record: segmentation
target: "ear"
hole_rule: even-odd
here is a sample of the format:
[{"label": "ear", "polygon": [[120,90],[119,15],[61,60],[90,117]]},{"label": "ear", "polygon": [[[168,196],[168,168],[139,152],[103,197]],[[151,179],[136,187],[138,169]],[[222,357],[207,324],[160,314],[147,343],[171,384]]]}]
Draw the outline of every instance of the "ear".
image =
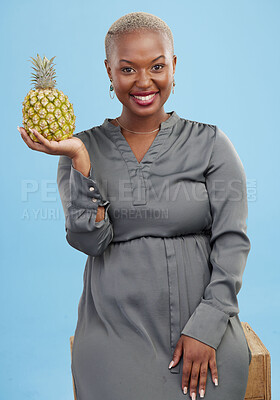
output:
[{"label": "ear", "polygon": [[175,73],[176,66],[177,60],[177,56],[175,55],[173,55],[173,76]]},{"label": "ear", "polygon": [[105,59],[104,62],[107,72],[108,75],[110,80],[112,79],[111,69],[109,65],[109,63],[107,59]]}]

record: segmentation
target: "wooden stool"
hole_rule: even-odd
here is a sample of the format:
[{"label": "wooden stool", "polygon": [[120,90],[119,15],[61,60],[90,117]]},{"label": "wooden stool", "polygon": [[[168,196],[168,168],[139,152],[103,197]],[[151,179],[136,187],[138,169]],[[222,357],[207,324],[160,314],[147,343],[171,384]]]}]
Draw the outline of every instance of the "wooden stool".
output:
[{"label": "wooden stool", "polygon": [[[269,351],[266,348],[260,339],[247,322],[241,322],[246,338],[252,354],[252,357],[249,369],[248,383],[244,400],[271,400],[271,363]],[[70,337],[71,357],[72,362],[72,348],[74,339],[74,335]],[[72,377],[74,397],[74,400],[77,400],[76,395],[74,382],[73,375]]]},{"label": "wooden stool", "polygon": [[[71,336],[70,339],[71,356],[71,363],[72,361],[72,349],[74,340],[74,336]],[[76,393],[74,381],[73,374],[72,376],[73,390],[74,396],[74,400],[78,400],[76,398]]]},{"label": "wooden stool", "polygon": [[241,322],[246,338],[252,354],[252,359],[249,368],[249,373],[247,387],[245,396],[245,400],[271,400],[271,365],[270,354],[260,339],[247,322]]}]

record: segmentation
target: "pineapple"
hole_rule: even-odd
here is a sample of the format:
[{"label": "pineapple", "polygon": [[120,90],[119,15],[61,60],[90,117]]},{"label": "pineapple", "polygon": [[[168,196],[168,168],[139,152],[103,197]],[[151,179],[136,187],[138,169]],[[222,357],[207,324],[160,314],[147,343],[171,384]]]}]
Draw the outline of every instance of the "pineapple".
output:
[{"label": "pineapple", "polygon": [[39,142],[35,135],[29,131],[29,128],[36,130],[49,140],[60,141],[72,137],[75,129],[75,117],[73,109],[73,104],[70,103],[67,96],[61,91],[55,88],[56,81],[54,79],[55,70],[52,64],[54,57],[49,60],[44,56],[43,61],[38,54],[36,59],[31,57],[33,61],[35,73],[33,73],[34,79],[32,80],[35,84],[33,89],[29,91],[22,103],[23,107],[22,111],[23,115],[23,125],[26,131],[33,141]]}]

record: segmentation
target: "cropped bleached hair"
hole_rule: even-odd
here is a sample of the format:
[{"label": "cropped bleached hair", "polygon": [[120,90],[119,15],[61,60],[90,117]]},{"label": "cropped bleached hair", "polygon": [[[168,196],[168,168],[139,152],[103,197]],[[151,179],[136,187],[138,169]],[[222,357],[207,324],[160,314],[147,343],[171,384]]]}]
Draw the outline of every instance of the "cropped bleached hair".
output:
[{"label": "cropped bleached hair", "polygon": [[170,49],[173,57],[174,51],[174,46],[173,35],[168,25],[160,18],[152,14],[145,12],[132,12],[121,17],[112,24],[107,33],[105,39],[105,47],[106,59],[110,62],[110,57],[114,44],[115,39],[119,38],[123,34],[140,30],[149,30],[155,32],[159,32],[164,35],[166,39],[170,45]]}]

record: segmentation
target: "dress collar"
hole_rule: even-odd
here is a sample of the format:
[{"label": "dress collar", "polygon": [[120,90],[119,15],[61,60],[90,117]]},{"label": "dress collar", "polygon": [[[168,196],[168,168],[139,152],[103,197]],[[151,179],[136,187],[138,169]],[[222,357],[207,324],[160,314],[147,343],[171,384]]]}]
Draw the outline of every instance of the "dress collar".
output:
[{"label": "dress collar", "polygon": [[[170,116],[167,120],[162,122],[160,125],[160,131],[163,130],[170,128],[177,123],[180,118],[175,111],[170,111],[172,112],[168,112],[168,113]],[[112,131],[116,131],[120,130],[120,126],[116,126],[111,123],[110,120],[114,119],[112,118],[105,118],[103,123],[102,126],[106,129],[108,129]]]}]

